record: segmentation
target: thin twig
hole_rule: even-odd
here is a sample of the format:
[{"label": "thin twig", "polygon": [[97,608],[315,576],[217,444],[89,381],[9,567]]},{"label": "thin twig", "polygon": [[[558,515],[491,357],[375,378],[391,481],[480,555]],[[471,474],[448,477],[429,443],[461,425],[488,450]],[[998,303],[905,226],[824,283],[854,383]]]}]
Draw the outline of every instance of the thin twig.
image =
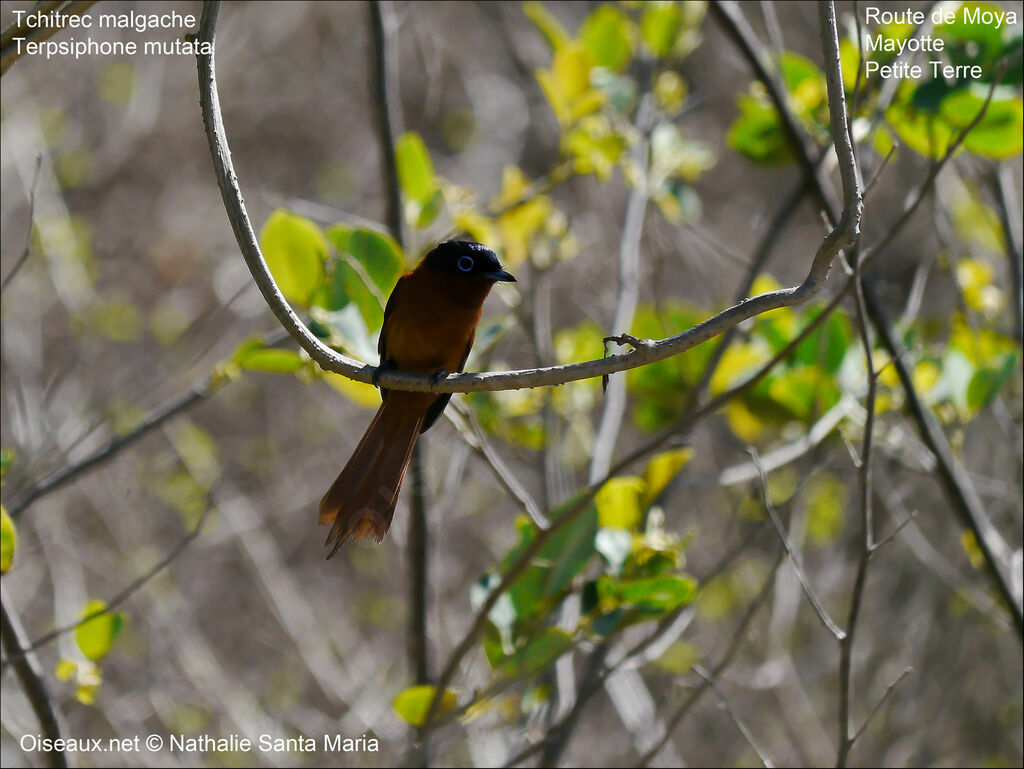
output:
[{"label": "thin twig", "polygon": [[47,633],[25,646],[19,654],[10,654],[3,661],[1,669],[18,657],[35,650],[78,628],[88,622],[114,611],[167,567],[186,549],[191,542],[199,536],[213,506],[212,501],[213,490],[211,489],[203,512],[196,524],[159,562],[131,582],[105,604],[104,608],[91,612],[75,622],[63,626]]},{"label": "thin twig", "polygon": [[1020,217],[1020,201],[1016,191],[1011,168],[1008,163],[1001,163],[993,173],[992,185],[994,189],[1003,230],[1006,253],[1009,262],[1013,293],[1014,333],[1018,343],[1024,343],[1024,269],[1022,269],[1022,229]]},{"label": "thin twig", "polygon": [[[633,149],[632,159],[638,168],[638,181],[629,194],[619,247],[619,285],[614,316],[611,327],[612,333],[625,334],[631,327],[639,297],[640,269],[639,256],[645,213],[649,198],[648,180],[649,172],[649,136],[655,115],[654,95],[648,91],[641,98],[634,123],[641,138]],[[606,381],[604,402],[594,442],[589,472],[590,483],[606,474],[610,465],[627,404],[626,377],[621,376]],[[640,82],[648,82],[650,78],[641,77]]]},{"label": "thin twig", "polygon": [[874,550],[873,535],[872,485],[871,462],[873,443],[877,379],[869,330],[867,324],[862,282],[859,275],[855,273],[856,293],[856,321],[863,348],[868,387],[865,402],[866,415],[858,474],[861,509],[861,546],[846,627],[846,636],[840,639],[839,687],[837,767],[845,767],[854,741],[850,736],[850,717],[853,695],[852,667],[853,647],[864,591],[869,563]]},{"label": "thin twig", "polygon": [[[753,618],[764,603],[772,588],[775,574],[781,563],[784,553],[780,551],[758,594],[749,605],[736,630],[729,645],[721,658],[711,669],[709,677],[716,680],[731,663],[743,642],[748,627]],[[672,734],[704,693],[710,686],[705,680],[695,690],[668,719],[666,732],[656,744],[639,758],[636,767],[646,767],[671,738]]]},{"label": "thin twig", "polygon": [[5,580],[0,579],[0,640],[6,653],[10,656],[15,672],[39,723],[42,735],[49,741],[50,748],[44,751],[51,766],[63,768],[68,766],[66,755],[62,747],[61,735],[64,731],[60,714],[56,709],[50,696],[41,667],[34,654],[24,654],[24,649],[29,645],[19,618],[10,604]]},{"label": "thin twig", "polygon": [[[241,196],[226,139],[216,85],[213,53],[197,55],[202,109],[218,183],[237,242],[254,279],[278,320],[321,367],[363,383],[376,383],[392,389],[441,393],[516,389],[563,383],[617,373],[679,354],[743,321],[767,311],[803,303],[820,291],[837,254],[857,237],[860,216],[859,189],[855,186],[847,188],[856,175],[846,129],[846,114],[837,60],[825,59],[833,123],[843,126],[836,139],[844,185],[844,199],[849,210],[841,223],[820,244],[805,280],[799,285],[762,294],[737,304],[686,331],[631,351],[587,362],[513,371],[452,375],[436,381],[430,374],[382,371],[329,349],[308,330],[284,299],[266,265]],[[204,6],[198,40],[212,45],[219,4],[211,1]]]},{"label": "thin twig", "polygon": [[784,527],[768,495],[767,479],[756,450],[751,447],[748,450],[760,474],[762,498],[765,507],[781,541],[785,552],[788,556],[804,592],[824,627],[838,640],[842,640],[845,634],[835,623],[828,614],[817,597],[795,552],[790,543]]},{"label": "thin twig", "polygon": [[42,161],[42,153],[37,155],[30,193],[29,206],[29,215],[25,247],[13,267],[0,283],[0,295],[3,292],[30,256],[33,230],[37,187]]},{"label": "thin twig", "polygon": [[696,664],[693,668],[694,673],[704,681],[715,693],[718,697],[720,706],[730,717],[741,733],[748,744],[754,751],[763,765],[769,769],[775,767],[773,763],[756,743],[751,733],[739,716],[731,706],[724,694],[715,682],[714,677],[700,665]]},{"label": "thin twig", "polygon": [[[46,475],[18,494],[7,507],[8,513],[16,519],[32,504],[41,498],[65,486],[102,463],[111,459],[141,438],[215,394],[228,380],[216,372],[202,383],[150,411],[134,429],[124,435],[116,437],[83,459]],[[264,343],[269,346],[278,344],[287,338],[287,334],[280,328],[267,335]]]},{"label": "thin twig", "polygon": [[[1006,561],[997,556],[1008,549],[998,532],[991,524],[969,477],[956,460],[945,436],[919,401],[909,370],[902,358],[902,350],[887,326],[881,306],[874,298],[870,286],[866,286],[865,297],[868,314],[888,352],[906,393],[911,412],[925,441],[935,456],[949,496],[958,512],[977,538],[989,570],[1011,611],[1019,635],[1024,639],[1024,607],[1005,571]],[[962,144],[966,137],[983,119],[999,84],[1013,62],[1021,56],[1020,50],[1000,61],[998,71],[978,112],[948,146],[942,158],[932,166],[908,205],[887,232],[873,244],[862,249],[860,260],[862,270],[895,239],[919,207],[938,175]],[[755,52],[756,39],[750,31],[739,46],[770,94],[786,125],[796,121],[789,113],[788,103],[775,80],[767,75]],[[806,146],[797,130],[785,134],[802,167],[811,169],[807,176],[829,221],[835,223],[838,219],[819,177],[815,172]],[[736,14],[717,13],[725,21],[734,37],[744,30],[729,20]],[[826,56],[826,75],[831,101],[832,81]],[[834,29],[834,10],[828,2],[818,7],[831,9]],[[831,40],[832,36],[823,34],[823,40]],[[840,169],[845,168],[840,154]],[[838,136],[833,128],[833,139]]]},{"label": "thin twig", "polygon": [[[374,102],[387,203],[386,221],[393,236],[404,251],[406,245],[401,188],[395,150],[395,132],[400,129],[400,111],[396,97],[399,92],[396,55],[398,51],[392,43],[395,25],[391,4],[386,0],[374,0],[369,4],[370,22],[374,47],[373,73],[375,98]],[[407,651],[410,674],[414,683],[425,684],[429,681],[427,624],[428,538],[423,443],[417,442],[409,464],[410,506],[410,524],[407,548],[408,558],[408,591],[410,607],[407,632]]]},{"label": "thin twig", "polygon": [[876,714],[889,698],[895,689],[906,677],[913,672],[913,667],[906,667],[897,678],[888,685],[882,696],[873,708],[861,726],[852,737],[850,741],[852,747],[863,734]]},{"label": "thin twig", "polygon": [[523,507],[540,530],[546,529],[550,524],[537,502],[516,477],[511,472],[503,460],[486,438],[472,410],[460,403],[452,403],[450,409],[455,411],[466,423],[463,423],[446,413],[456,430],[470,448],[483,458],[505,491]]}]

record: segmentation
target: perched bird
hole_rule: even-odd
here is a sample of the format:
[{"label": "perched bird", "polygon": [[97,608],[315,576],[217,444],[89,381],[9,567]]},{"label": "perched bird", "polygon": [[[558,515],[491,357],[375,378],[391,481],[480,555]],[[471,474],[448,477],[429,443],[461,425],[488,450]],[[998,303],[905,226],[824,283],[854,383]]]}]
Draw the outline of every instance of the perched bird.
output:
[{"label": "perched bird", "polygon": [[[400,278],[387,301],[378,346],[381,368],[430,373],[440,378],[451,372],[462,372],[472,346],[484,301],[494,283],[516,280],[501,267],[494,252],[479,243],[451,240],[438,245],[415,268]],[[383,402],[348,462],[319,503],[319,524],[332,525],[325,545],[334,544],[327,558],[331,558],[348,538],[359,542],[370,533],[379,544],[389,529],[401,485],[418,436],[434,424],[450,400],[451,395],[381,389]]]}]

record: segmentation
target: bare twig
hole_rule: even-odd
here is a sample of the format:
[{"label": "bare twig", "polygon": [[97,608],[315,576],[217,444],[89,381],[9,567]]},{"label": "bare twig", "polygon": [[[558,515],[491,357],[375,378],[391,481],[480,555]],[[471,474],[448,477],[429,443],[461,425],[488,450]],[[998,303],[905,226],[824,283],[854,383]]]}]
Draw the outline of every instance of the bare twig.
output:
[{"label": "bare twig", "polygon": [[486,462],[505,491],[523,507],[540,530],[546,529],[550,524],[540,507],[518,479],[513,475],[504,461],[487,440],[478,422],[470,409],[459,403],[453,403],[450,407],[464,420],[465,424],[451,416],[446,409],[446,414],[464,441]]},{"label": "bare twig", "polygon": [[853,695],[852,666],[853,647],[866,581],[868,565],[874,551],[873,534],[872,485],[871,463],[877,382],[871,340],[867,324],[862,285],[859,275],[855,275],[856,289],[856,316],[858,329],[864,351],[868,387],[865,402],[866,415],[858,475],[861,500],[861,546],[846,627],[846,635],[840,639],[839,689],[837,767],[845,767],[854,740],[850,735],[850,717]]},{"label": "bare twig", "polygon": [[[7,507],[8,513],[16,519],[34,502],[72,482],[102,463],[111,459],[141,438],[215,394],[228,380],[217,371],[199,385],[173,398],[149,412],[136,427],[126,434],[113,438],[106,444],[81,460],[48,474],[21,492]],[[269,346],[278,344],[288,337],[283,330],[277,329],[266,336],[265,344]]]},{"label": "bare twig", "polygon": [[126,434],[113,438],[105,445],[82,460],[59,469],[45,476],[20,493],[8,507],[9,514],[16,518],[38,499],[72,482],[95,467],[112,458],[125,448],[163,424],[188,410],[211,395],[221,382],[209,379],[203,383],[179,395],[148,413],[139,425]]},{"label": "bare twig", "polygon": [[[618,344],[629,344],[635,349],[644,345],[641,340],[634,341],[628,335],[639,298],[639,254],[645,213],[649,197],[648,183],[649,169],[648,137],[654,120],[655,110],[653,93],[647,92],[642,97],[635,119],[635,126],[641,138],[633,149],[632,158],[638,169],[638,181],[629,194],[619,247],[619,284],[615,312],[611,327],[612,333],[621,333],[621,337],[613,340]],[[606,474],[611,462],[627,401],[625,376],[606,381],[604,404],[594,442],[589,474],[590,483]],[[648,77],[641,78],[641,82],[650,81]]]},{"label": "bare twig", "polygon": [[61,746],[62,720],[51,699],[42,670],[34,654],[24,654],[28,642],[19,618],[10,604],[5,580],[0,579],[0,637],[4,649],[10,658],[16,674],[36,716],[43,736],[50,741],[51,748],[45,751],[49,762],[52,766],[64,768],[68,766],[66,754]]},{"label": "bare twig", "polygon": [[763,503],[782,543],[785,552],[793,566],[794,570],[807,597],[824,627],[838,640],[842,640],[845,634],[835,623],[828,614],[817,597],[795,552],[790,543],[784,527],[768,495],[767,479],[756,450],[748,449],[760,474],[762,497]]},{"label": "bare twig", "polygon": [[[716,679],[730,664],[743,642],[748,626],[771,592],[775,574],[782,560],[784,554],[781,550],[770,572],[766,577],[761,589],[747,609],[722,657],[712,668],[708,676],[712,680]],[[668,720],[666,733],[655,745],[640,757],[636,763],[636,767],[646,767],[670,740],[672,734],[704,693],[710,687],[706,679],[697,688],[680,706]]]},{"label": "bare twig", "polygon": [[80,619],[49,632],[24,647],[18,655],[10,654],[3,660],[3,668],[16,658],[39,648],[99,617],[113,612],[133,595],[178,558],[193,540],[199,536],[211,510],[213,489],[207,497],[207,504],[195,526],[159,561],[151,568],[131,582],[105,604],[104,608],[88,613]]},{"label": "bare twig", "polygon": [[[374,110],[377,122],[387,204],[386,220],[393,236],[404,250],[406,244],[401,189],[395,152],[395,131],[400,129],[401,120],[396,96],[398,92],[396,50],[392,44],[395,22],[390,2],[386,0],[374,0],[369,4],[370,22],[374,44],[373,76],[374,80]],[[409,464],[410,505],[410,524],[408,544],[409,614],[407,634],[407,650],[410,673],[415,684],[423,684],[429,680],[427,631],[428,537],[426,509],[423,443],[418,441]]]},{"label": "bare twig", "polygon": [[1019,215],[1020,209],[1020,202],[1014,183],[1010,165],[1004,162],[994,171],[992,183],[994,190],[1004,234],[1006,253],[1010,266],[1013,294],[1013,306],[1015,323],[1014,333],[1018,343],[1024,342],[1024,270],[1022,270],[1022,229]]},{"label": "bare twig", "polygon": [[0,283],[0,295],[2,293],[30,256],[31,248],[37,187],[42,161],[42,154],[38,154],[36,160],[36,164],[30,192],[29,207],[29,215],[25,247],[12,268]]},{"label": "bare twig", "polygon": [[[837,58],[834,65],[826,58],[833,123],[842,127],[837,136],[847,212],[840,225],[830,232],[818,249],[806,278],[800,285],[761,294],[737,304],[686,331],[631,351],[581,363],[513,371],[452,375],[436,381],[431,375],[380,370],[375,383],[394,389],[442,393],[515,389],[557,384],[616,373],[677,355],[741,322],[764,312],[805,302],[820,290],[839,251],[854,241],[859,230],[860,194],[858,186],[846,187],[857,175],[846,129],[846,115]],[[304,326],[281,294],[266,265],[242,199],[225,136],[215,78],[214,55],[198,54],[201,102],[211,153],[226,210],[242,253],[257,284],[278,320],[322,368],[365,383],[373,383],[376,368],[344,356],[326,347]],[[205,4],[198,39],[212,45],[219,3],[212,2]]]},{"label": "bare twig", "polygon": [[[1007,561],[999,556],[1007,552],[1007,546],[990,522],[967,474],[958,464],[944,435],[918,397],[899,345],[892,335],[880,305],[874,298],[870,286],[866,285],[865,295],[867,312],[891,358],[907,395],[912,414],[922,434],[929,436],[925,441],[936,457],[949,496],[962,518],[978,539],[989,569],[1014,618],[1019,635],[1024,639],[1024,608],[1005,570]],[[891,243],[915,213],[938,175],[962,144],[967,135],[980,123],[987,111],[996,89],[1013,61],[1020,57],[1021,51],[1017,51],[1002,61],[984,102],[974,117],[948,146],[942,158],[934,163],[909,204],[881,238],[861,251],[860,264],[862,270]],[[785,116],[789,111],[788,104],[776,81],[768,75],[756,54],[756,40],[750,31],[739,45],[783,116],[783,124],[796,126],[795,118]],[[798,130],[787,131],[786,136],[806,173],[830,222],[837,222],[836,214],[819,177],[815,174],[808,150]],[[729,20],[739,13],[723,13],[715,4],[716,15],[726,23],[735,38],[744,26]],[[834,30],[834,10],[830,2],[819,5],[822,27],[826,25],[825,10],[832,14],[831,25]],[[832,103],[832,81],[830,68],[826,65],[826,78]],[[833,125],[833,139],[844,138],[848,143],[849,137],[837,134]],[[841,172],[845,167],[838,145]],[[823,34],[823,41],[830,41],[833,36]]]},{"label": "bare twig", "polygon": [[773,763],[756,743],[751,733],[742,720],[732,707],[716,683],[711,673],[698,664],[693,666],[693,670],[715,693],[718,697],[720,706],[730,717],[741,733],[748,744],[758,757],[762,764],[769,769],[773,767]]},{"label": "bare twig", "polygon": [[851,748],[865,732],[871,721],[888,699],[899,684],[909,675],[913,672],[913,668],[908,667],[903,670],[899,676],[888,685],[882,696],[873,708],[863,723],[850,740]]}]

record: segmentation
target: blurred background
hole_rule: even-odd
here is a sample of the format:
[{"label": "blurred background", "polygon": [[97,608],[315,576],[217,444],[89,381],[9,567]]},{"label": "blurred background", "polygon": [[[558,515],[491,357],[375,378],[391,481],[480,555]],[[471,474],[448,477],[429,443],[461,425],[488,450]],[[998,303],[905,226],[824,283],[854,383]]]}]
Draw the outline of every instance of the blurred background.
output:
[{"label": "blurred background", "polygon": [[[325,563],[315,505],[357,443],[378,404],[374,392],[323,376],[283,338],[240,256],[217,187],[200,115],[194,55],[20,57],[2,77],[2,359],[3,501],[18,534],[3,598],[32,641],[79,619],[145,577],[115,612],[45,643],[35,654],[66,737],[157,735],[314,737],[316,752],[71,754],[72,765],[377,766],[410,760],[417,722],[394,698],[416,682],[409,660],[409,479],[387,540],[347,546]],[[489,297],[470,370],[520,368],[600,357],[620,304],[620,252],[630,250],[625,214],[645,173],[633,334],[664,338],[733,303],[746,276],[757,279],[746,295],[800,283],[827,227],[778,133],[764,90],[718,12],[701,4],[397,2],[384,6],[398,89],[392,106],[401,148],[431,163],[422,200],[406,166],[405,254],[381,245],[410,268],[435,242],[462,231],[493,246],[520,282]],[[867,382],[851,293],[801,360],[784,359],[776,379],[664,443],[665,482],[648,460],[615,473],[626,480],[597,508],[594,529],[630,532],[622,563],[593,535],[558,598],[525,621],[523,596],[514,596],[517,625],[494,617],[451,681],[462,706],[485,690],[483,704],[431,733],[428,759],[440,765],[500,766],[538,744],[525,765],[758,765],[835,764],[842,646],[818,620],[766,514],[752,445],[768,467],[766,491],[826,612],[846,628],[861,549],[858,473]],[[870,559],[852,658],[854,731],[883,701],[849,756],[856,765],[1021,765],[1022,640],[907,408],[907,400],[881,343],[874,465],[875,541],[897,534]],[[915,215],[871,264],[872,283],[903,344],[922,398],[1007,548],[1006,570],[1020,576],[1022,528],[1020,293],[1020,78],[1012,70],[998,90],[1001,125],[944,167]],[[247,209],[278,277],[302,237],[342,253],[357,232],[386,232],[388,177],[380,155],[371,13],[366,2],[225,2],[217,29],[217,73],[225,125]],[[461,397],[421,442],[427,527],[426,664],[432,682],[470,626],[489,582],[530,529],[523,498],[549,513],[591,480],[605,401],[596,381],[556,388]],[[839,265],[816,304],[743,325],[708,383],[699,381],[711,349],[622,377],[627,403],[609,458],[619,460],[688,413],[690,395],[725,392],[780,350],[845,284]],[[957,120],[949,94],[889,93],[890,111],[866,84],[855,129],[868,192],[862,229],[866,245],[883,239],[943,153],[922,150],[915,109]],[[815,3],[741,3],[737,10],[780,71],[815,157],[828,138]],[[331,261],[317,261],[316,291],[288,299],[353,356],[374,346],[374,311]],[[691,593],[610,631],[588,621],[629,603],[590,605],[593,594],[656,553]],[[20,749],[21,735],[41,733],[12,664],[3,666],[0,753],[5,766],[45,765],[45,755]],[[537,628],[563,628],[567,645],[512,672],[500,660],[528,647]],[[201,3],[98,3],[86,12],[199,14]],[[187,30],[92,30],[93,39],[174,41]],[[379,752],[324,751],[323,734],[378,738]],[[1017,26],[977,40],[1019,54],[1021,2],[996,6],[1016,13]],[[840,36],[856,71],[854,3],[838,3]],[[585,66],[559,53],[558,29],[583,46]],[[603,679],[594,678],[654,631],[658,637]],[[661,43],[652,8],[671,15],[670,37]],[[31,3],[1,2],[2,28]],[[638,520],[615,524],[616,511],[637,507]],[[571,93],[572,66],[583,66],[580,93]]]}]

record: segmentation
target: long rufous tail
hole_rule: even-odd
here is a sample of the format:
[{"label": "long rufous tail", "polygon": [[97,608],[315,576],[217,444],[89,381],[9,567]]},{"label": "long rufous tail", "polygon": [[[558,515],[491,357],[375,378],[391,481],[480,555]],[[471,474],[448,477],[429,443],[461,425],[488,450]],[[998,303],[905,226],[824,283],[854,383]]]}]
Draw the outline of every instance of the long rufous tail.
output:
[{"label": "long rufous tail", "polygon": [[319,504],[319,524],[332,524],[325,546],[334,544],[327,558],[332,557],[346,540],[360,541],[370,533],[379,544],[390,527],[402,482],[428,406],[435,396],[413,392],[391,391],[377,412],[352,456]]}]

